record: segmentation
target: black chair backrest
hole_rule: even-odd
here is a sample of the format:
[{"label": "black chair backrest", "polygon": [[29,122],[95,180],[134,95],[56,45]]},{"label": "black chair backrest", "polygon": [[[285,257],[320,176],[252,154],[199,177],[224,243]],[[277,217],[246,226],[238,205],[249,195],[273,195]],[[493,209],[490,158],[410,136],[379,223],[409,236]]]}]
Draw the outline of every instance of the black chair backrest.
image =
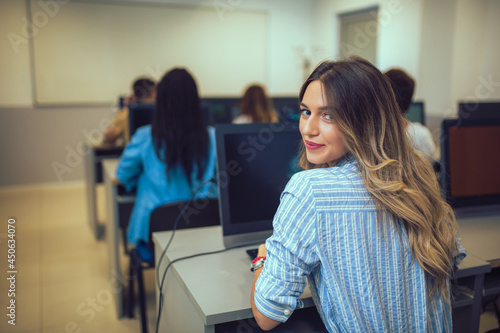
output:
[{"label": "black chair backrest", "polygon": [[[219,208],[218,198],[206,198],[204,199],[197,199],[190,203],[183,215],[179,220],[177,224],[176,230],[182,229],[203,227],[220,225]],[[154,209],[150,216],[150,228],[148,246],[149,250],[153,250],[152,234],[155,232],[173,230],[174,224],[179,215],[184,209],[189,202],[189,200],[181,201],[173,202],[161,205]]]}]

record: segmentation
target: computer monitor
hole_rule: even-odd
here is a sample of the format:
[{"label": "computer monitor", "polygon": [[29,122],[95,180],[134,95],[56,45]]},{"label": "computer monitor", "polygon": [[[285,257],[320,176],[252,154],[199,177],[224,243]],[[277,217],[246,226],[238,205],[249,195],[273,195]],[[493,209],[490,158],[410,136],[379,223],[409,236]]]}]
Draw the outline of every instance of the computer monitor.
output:
[{"label": "computer monitor", "polygon": [[424,102],[420,101],[416,101],[411,104],[407,112],[406,113],[406,118],[411,122],[417,122],[423,124],[421,125],[425,125],[425,113]]},{"label": "computer monitor", "polygon": [[467,208],[500,204],[500,119],[444,119],[442,123],[442,144],[441,151],[442,173],[441,177],[442,187],[448,201],[453,208]]},{"label": "computer monitor", "polygon": [[227,124],[231,123],[233,119],[241,113],[239,106],[240,98],[234,97],[223,97],[217,98],[201,98],[201,103],[208,125],[223,124]]},{"label": "computer monitor", "polygon": [[461,101],[458,105],[458,114],[459,118],[464,119],[500,119],[500,102],[483,102],[465,101]]},{"label": "computer monitor", "polygon": [[151,124],[153,115],[155,108],[155,104],[143,103],[133,103],[128,105],[129,119],[129,133],[131,137],[139,127]]},{"label": "computer monitor", "polygon": [[[234,118],[241,114],[241,109],[240,105],[241,101],[241,97],[220,97],[214,98],[201,98],[202,107],[206,115],[207,123],[211,125],[220,124],[230,124]],[[300,113],[298,97],[271,97],[272,102],[281,122],[289,122],[298,121],[300,117]]]},{"label": "computer monitor", "polygon": [[280,122],[290,122],[299,121],[300,117],[300,111],[298,97],[272,97],[273,106],[279,116]]},{"label": "computer monitor", "polygon": [[215,127],[216,134],[219,202],[224,244],[226,248],[263,243],[272,233],[272,221],[279,204],[280,196],[287,183],[293,174],[301,170],[299,166],[298,150],[301,137],[297,123],[243,124],[235,125],[231,124],[219,125]]}]

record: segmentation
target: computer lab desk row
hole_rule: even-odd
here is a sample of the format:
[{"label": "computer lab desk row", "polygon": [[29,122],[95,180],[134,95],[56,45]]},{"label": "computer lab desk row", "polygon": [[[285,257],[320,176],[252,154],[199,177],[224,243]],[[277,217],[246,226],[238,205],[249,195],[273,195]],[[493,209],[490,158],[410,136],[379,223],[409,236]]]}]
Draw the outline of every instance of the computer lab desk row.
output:
[{"label": "computer lab desk row", "polygon": [[[250,291],[253,275],[249,270],[250,261],[244,247],[220,253],[180,261],[173,264],[165,278],[165,285],[162,291],[165,301],[161,317],[161,332],[165,328],[175,332],[223,332],[230,327],[250,327],[255,331],[249,300]],[[500,211],[484,216],[466,216],[457,218],[462,245],[467,249],[467,257],[462,261],[453,284],[461,284],[460,293],[453,293],[454,332],[477,332],[483,295],[500,294],[500,282],[496,276],[487,274],[492,270],[500,269]],[[118,291],[114,295],[117,317],[123,317],[124,292],[128,283],[127,272],[120,264],[121,250],[120,213],[124,205],[130,206],[132,197],[120,195],[119,187],[114,179],[118,159],[105,159],[103,164],[106,200],[106,241],[108,249],[108,272]],[[165,266],[172,260],[192,254],[223,249],[222,230],[220,226],[197,229],[177,230],[170,248],[160,263],[156,265],[159,274],[163,274]],[[157,261],[167,243],[170,232],[154,233],[155,247],[155,256]],[[315,306],[307,290],[303,297],[306,307]],[[159,294],[157,289],[157,304]]]},{"label": "computer lab desk row", "polygon": [[[247,248],[255,248],[255,246],[233,249],[223,252],[183,260],[173,263],[166,274],[161,293],[157,284],[156,291],[157,306],[160,294],[163,296],[159,331],[172,332],[259,332],[252,315],[250,304],[250,293],[254,275],[250,271],[250,260],[246,252]],[[455,295],[452,304],[453,310],[454,332],[478,332],[481,311],[484,276],[491,270],[491,263],[475,255],[476,246],[467,240],[467,236],[476,237],[475,227],[463,234],[463,244],[470,247],[468,255],[462,262],[453,282],[461,285],[461,289],[466,291]],[[159,262],[162,253],[171,236],[171,232],[162,232],[154,233],[153,238],[155,243],[156,273],[162,280],[167,265],[173,260],[199,253],[223,250],[222,230],[220,226],[195,229],[176,230],[174,238],[163,259]],[[490,254],[479,251],[477,253],[486,254],[490,258],[500,258],[500,252],[498,238],[500,234],[500,216],[476,220],[472,219],[460,221],[466,225],[477,223],[486,225],[495,224],[496,229],[487,231],[489,240],[496,241],[496,246]],[[317,326],[318,316],[313,316],[313,322],[308,321],[306,316],[301,316],[301,320],[278,326],[275,332],[294,332],[296,327],[312,332]],[[307,288],[302,297],[306,309],[297,310],[290,320],[302,311],[314,306],[310,292]],[[500,287],[498,280],[496,288]],[[454,290],[460,289],[455,286]]]},{"label": "computer lab desk row", "polygon": [[97,218],[96,185],[103,182],[103,162],[107,159],[118,159],[125,148],[121,146],[105,145],[93,145],[89,153],[84,156],[84,166],[87,204],[88,218],[88,223],[91,230],[96,239],[101,239],[104,235],[103,225],[100,224]]}]

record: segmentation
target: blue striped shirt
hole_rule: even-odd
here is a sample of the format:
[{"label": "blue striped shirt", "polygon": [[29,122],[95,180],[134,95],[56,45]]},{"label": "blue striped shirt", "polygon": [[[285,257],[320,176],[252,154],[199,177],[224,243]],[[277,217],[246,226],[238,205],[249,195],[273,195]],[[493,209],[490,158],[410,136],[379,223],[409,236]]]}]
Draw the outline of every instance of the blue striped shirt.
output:
[{"label": "blue striped shirt", "polygon": [[451,310],[446,301],[437,293],[428,301],[424,271],[412,257],[405,231],[399,223],[394,223],[388,214],[381,212],[381,221],[377,221],[377,210],[360,174],[357,162],[349,156],[334,167],[304,171],[293,176],[282,193],[280,205],[273,220],[274,233],[266,242],[267,260],[256,284],[254,300],[259,311],[267,317],[284,323],[294,310],[304,306],[299,297],[303,292],[307,281],[318,311],[329,332],[452,332]]}]

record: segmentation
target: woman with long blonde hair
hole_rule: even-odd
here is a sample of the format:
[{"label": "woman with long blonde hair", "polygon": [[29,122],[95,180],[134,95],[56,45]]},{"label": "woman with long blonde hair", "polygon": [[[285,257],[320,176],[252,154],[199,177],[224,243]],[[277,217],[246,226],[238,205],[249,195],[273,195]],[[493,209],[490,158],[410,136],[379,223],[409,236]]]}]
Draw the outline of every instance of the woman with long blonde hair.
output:
[{"label": "woman with long blonde hair", "polygon": [[303,306],[300,297],[308,280],[317,309],[329,332],[452,332],[449,280],[464,253],[459,253],[454,213],[443,199],[432,166],[412,146],[406,134],[407,121],[400,112],[389,82],[370,62],[358,57],[351,57],[341,61],[327,61],[320,64],[302,86],[299,97],[301,110],[300,129],[303,138],[302,165],[305,170],[294,175],[285,188],[273,224],[273,235],[259,249],[259,255],[253,264],[255,275],[251,300],[254,316],[262,329],[270,329],[289,318],[294,310]]},{"label": "woman with long blonde hair", "polygon": [[278,122],[278,115],[274,110],[272,101],[268,96],[263,86],[257,84],[253,84],[246,89],[240,104],[241,114],[232,121],[236,124],[253,123],[274,123]]}]

